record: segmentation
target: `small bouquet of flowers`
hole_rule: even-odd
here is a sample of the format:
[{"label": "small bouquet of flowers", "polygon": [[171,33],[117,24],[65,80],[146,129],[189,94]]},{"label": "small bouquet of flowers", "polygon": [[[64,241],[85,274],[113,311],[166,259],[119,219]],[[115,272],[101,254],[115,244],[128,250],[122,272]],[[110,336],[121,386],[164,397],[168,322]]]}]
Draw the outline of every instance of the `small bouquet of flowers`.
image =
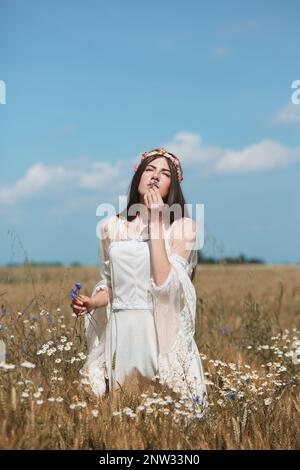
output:
[{"label": "small bouquet of flowers", "polygon": [[[75,282],[74,284],[75,288],[72,288],[70,292],[70,296],[73,302],[74,300],[75,302],[76,298],[80,295],[80,289],[84,288],[83,287],[83,284],[80,282]],[[73,337],[74,337],[76,331],[76,327],[78,316],[77,316],[75,321]],[[90,319],[92,320],[92,316],[88,310],[86,314],[90,315]],[[72,307],[72,304],[71,305]]]},{"label": "small bouquet of flowers", "polygon": [[[82,283],[78,282],[75,282],[74,284],[75,288],[72,288],[70,292],[70,296],[73,302],[74,301],[75,301],[77,296],[80,295],[80,290],[83,286]],[[76,326],[78,317],[76,315],[75,326],[74,324],[73,334],[73,338],[74,338],[76,331]],[[72,307],[72,304],[71,305]]]},{"label": "small bouquet of flowers", "polygon": [[70,295],[73,301],[74,300],[75,300],[78,295],[80,294],[80,290],[83,286],[82,283],[78,282],[76,282],[75,284],[74,282],[75,290],[74,288],[70,291]]}]

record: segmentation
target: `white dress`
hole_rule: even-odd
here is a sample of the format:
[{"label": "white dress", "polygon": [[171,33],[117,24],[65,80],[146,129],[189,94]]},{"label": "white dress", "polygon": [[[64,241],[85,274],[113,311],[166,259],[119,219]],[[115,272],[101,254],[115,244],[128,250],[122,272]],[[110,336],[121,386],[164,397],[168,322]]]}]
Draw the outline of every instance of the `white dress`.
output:
[{"label": "white dress", "polygon": [[[205,379],[197,346],[193,338],[195,318],[195,289],[190,280],[191,269],[195,263],[195,250],[182,248],[182,238],[176,241],[174,237],[175,223],[178,227],[183,220],[177,221],[169,227],[164,225],[164,235],[168,257],[172,268],[163,285],[157,287],[152,276],[150,258],[149,235],[144,232],[135,238],[130,238],[126,232],[125,219],[114,216],[102,222],[101,229],[102,239],[100,246],[103,264],[101,270],[102,278],[95,286],[91,295],[94,295],[101,289],[108,289],[110,301],[106,307],[96,309],[84,317],[88,348],[88,354],[86,362],[80,373],[86,376],[94,392],[98,395],[104,394],[107,390],[118,389],[126,377],[136,369],[144,376],[151,379],[155,376],[159,377],[162,383],[166,383],[174,390],[182,393],[187,397],[192,388],[178,387],[180,382],[188,383],[187,376],[183,379],[178,359],[185,352],[184,359],[188,358],[188,374],[192,377],[193,399],[198,396],[198,403],[206,404],[206,393]],[[170,241],[170,233],[174,233],[172,243]]]}]

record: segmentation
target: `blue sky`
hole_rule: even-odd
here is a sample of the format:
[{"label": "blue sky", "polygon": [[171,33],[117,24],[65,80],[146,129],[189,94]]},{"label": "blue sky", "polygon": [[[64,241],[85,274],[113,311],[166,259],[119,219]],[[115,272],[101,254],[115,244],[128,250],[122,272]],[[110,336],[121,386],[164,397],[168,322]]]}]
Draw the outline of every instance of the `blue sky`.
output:
[{"label": "blue sky", "polygon": [[262,258],[269,263],[295,263],[300,261],[300,141],[300,105],[292,103],[292,82],[300,79],[299,61],[300,5],[298,1],[226,1],[205,2],[197,1],[116,1],[68,0],[20,1],[0,0],[0,79],[6,84],[6,103],[0,106],[0,264],[23,259],[23,252],[13,245],[10,233],[16,234],[30,259],[37,261],[55,261],[97,264],[98,248],[96,206],[104,201],[117,205],[119,195],[126,195],[134,165],[143,151],[162,146],[181,157],[184,173],[183,191],[188,202],[205,204],[205,241],[203,253],[217,256],[241,254]]}]

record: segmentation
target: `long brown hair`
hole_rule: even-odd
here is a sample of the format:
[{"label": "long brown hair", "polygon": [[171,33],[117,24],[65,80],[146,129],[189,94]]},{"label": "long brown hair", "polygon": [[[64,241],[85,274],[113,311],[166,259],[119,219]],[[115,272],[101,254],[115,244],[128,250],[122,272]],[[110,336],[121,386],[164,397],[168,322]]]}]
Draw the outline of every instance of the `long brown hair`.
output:
[{"label": "long brown hair", "polygon": [[[177,174],[176,167],[170,158],[166,157],[171,174],[171,183],[168,194],[162,199],[169,207],[175,204],[181,207],[181,217],[190,217],[178,178]],[[140,196],[138,189],[141,177],[145,169],[150,162],[162,156],[159,152],[143,159],[140,163],[133,177],[129,186],[129,195],[126,210],[126,217],[127,221],[131,221],[135,219],[137,215],[129,215],[129,209],[132,205],[139,204]],[[174,212],[170,211],[170,224],[174,223],[175,217]],[[191,276],[191,280],[193,281],[195,275],[196,265],[193,269]],[[177,156],[168,151],[169,154],[171,155],[180,162]],[[149,151],[149,153],[153,153],[156,149]]]}]

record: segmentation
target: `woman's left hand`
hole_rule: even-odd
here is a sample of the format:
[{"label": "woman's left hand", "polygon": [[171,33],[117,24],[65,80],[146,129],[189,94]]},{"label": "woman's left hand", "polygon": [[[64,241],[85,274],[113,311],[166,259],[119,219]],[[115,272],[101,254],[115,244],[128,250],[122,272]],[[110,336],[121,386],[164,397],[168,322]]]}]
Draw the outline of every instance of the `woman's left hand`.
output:
[{"label": "woman's left hand", "polygon": [[159,189],[154,185],[145,193],[144,198],[144,200],[148,210],[148,213],[150,220],[157,220],[159,214],[162,214],[164,206],[164,202],[161,196]]},{"label": "woman's left hand", "polygon": [[85,296],[80,294],[73,299],[71,305],[70,305],[72,308],[74,313],[78,316],[82,316],[90,312],[88,311],[94,308],[95,308],[94,303],[94,299],[91,297]]}]

